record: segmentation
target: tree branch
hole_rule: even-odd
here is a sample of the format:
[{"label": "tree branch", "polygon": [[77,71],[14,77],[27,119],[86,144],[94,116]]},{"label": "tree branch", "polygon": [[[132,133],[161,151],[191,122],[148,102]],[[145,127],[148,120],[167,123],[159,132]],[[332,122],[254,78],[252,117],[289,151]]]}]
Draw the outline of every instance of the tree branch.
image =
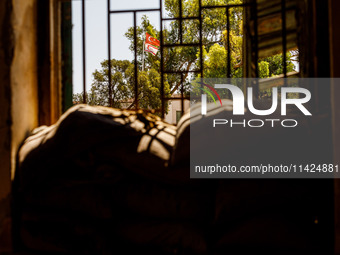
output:
[{"label": "tree branch", "polygon": [[[127,110],[131,109],[134,104],[135,106],[136,102],[136,97],[133,102],[127,107]],[[139,100],[141,100],[145,97],[143,95]],[[138,96],[142,93],[140,92]]]},{"label": "tree branch", "polygon": [[[173,95],[178,88],[181,84],[182,81],[178,81],[180,82],[171,90],[170,95]],[[187,77],[188,75],[188,72],[190,68],[193,63],[194,62],[189,62],[189,63],[186,69],[186,73],[184,77],[184,81]]]}]

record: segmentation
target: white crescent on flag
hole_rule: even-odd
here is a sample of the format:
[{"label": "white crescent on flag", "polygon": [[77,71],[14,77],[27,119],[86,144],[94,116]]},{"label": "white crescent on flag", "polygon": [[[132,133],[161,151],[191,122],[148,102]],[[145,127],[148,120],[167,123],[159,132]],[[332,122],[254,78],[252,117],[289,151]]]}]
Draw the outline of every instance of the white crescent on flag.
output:
[{"label": "white crescent on flag", "polygon": [[154,55],[156,55],[158,51],[158,48],[150,44],[145,42],[145,51],[152,53]]},{"label": "white crescent on flag", "polygon": [[147,33],[146,32],[145,42],[154,46],[160,46],[160,44],[159,40],[158,40],[155,38],[151,36]]}]

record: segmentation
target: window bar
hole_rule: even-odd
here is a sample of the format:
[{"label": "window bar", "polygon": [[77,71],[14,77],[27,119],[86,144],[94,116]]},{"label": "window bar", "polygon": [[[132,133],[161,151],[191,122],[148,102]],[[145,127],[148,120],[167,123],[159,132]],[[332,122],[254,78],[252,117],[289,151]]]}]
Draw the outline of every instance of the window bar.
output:
[{"label": "window bar", "polygon": [[87,103],[86,96],[86,57],[85,32],[85,0],[82,0],[82,45],[83,63],[83,103],[85,104]]},{"label": "window bar", "polygon": [[159,11],[159,9],[157,8],[152,8],[148,9],[143,9],[127,10],[115,10],[117,11],[113,10],[112,10],[108,12],[112,14],[123,13],[128,13],[137,12],[135,13],[142,12],[152,12]]},{"label": "window bar", "polygon": [[174,47],[182,46],[187,47],[199,47],[200,45],[200,43],[186,43],[178,44],[174,43],[176,44],[165,44],[164,46],[165,48]]},{"label": "window bar", "polygon": [[211,9],[226,8],[226,7],[231,8],[243,7],[247,6],[251,6],[252,5],[247,3],[244,3],[240,4],[235,4],[219,5],[209,5],[203,6],[200,8],[205,9]]},{"label": "window bar", "polygon": [[[243,87],[243,92],[246,97],[248,96],[247,93],[247,89],[249,86],[249,79],[247,79],[251,76],[249,74],[249,70],[248,66],[249,62],[248,47],[247,42],[243,39],[242,53],[242,57],[241,61],[243,62],[243,77],[246,78]],[[244,21],[249,20],[249,8],[243,8],[243,28],[244,38],[245,38],[246,34],[248,36],[246,33],[247,29],[245,27],[245,23]]]},{"label": "window bar", "polygon": [[204,77],[203,74],[203,46],[202,23],[202,0],[199,0],[199,18],[200,16],[199,23],[199,34],[200,40],[199,38],[200,56],[200,70],[202,82]]},{"label": "window bar", "polygon": [[163,39],[163,9],[162,0],[159,0],[160,12],[160,49],[161,59],[160,63],[161,79],[161,99],[162,97],[161,104],[161,117],[164,118],[165,116],[165,109],[164,90],[164,73],[163,48],[164,44]]},{"label": "window bar", "polygon": [[189,17],[180,17],[182,18],[178,17],[164,18],[163,17],[163,21],[173,21],[182,19],[183,20],[196,20],[200,18],[201,17],[195,16],[191,16]]},{"label": "window bar", "polygon": [[[286,24],[286,11],[285,0],[281,0],[281,9],[282,27],[282,49],[283,53],[282,54],[283,70],[284,78],[286,78],[287,78],[287,58],[286,54],[287,50],[287,43]],[[284,79],[284,86],[288,85],[286,79]]]},{"label": "window bar", "polygon": [[255,61],[254,60],[255,68],[255,83],[253,84],[254,86],[254,96],[255,98],[259,98],[259,84],[258,79],[259,79],[258,60],[258,23],[257,4],[257,0],[254,0],[254,31],[255,37],[254,41],[255,47],[254,55]]},{"label": "window bar", "polygon": [[63,96],[62,103],[62,112],[64,112],[71,107],[72,107],[73,103],[72,96],[73,92],[72,83],[72,16],[71,1],[66,2],[61,2],[61,35],[62,45],[61,50],[62,58],[64,61],[61,72],[62,72],[62,82],[63,86],[62,91]]},{"label": "window bar", "polygon": [[[181,100],[181,98],[179,97],[175,98],[177,97],[166,97],[162,99],[168,101],[173,100]],[[183,96],[183,100],[190,100],[190,96]]]},{"label": "window bar", "polygon": [[111,82],[112,84],[111,78],[112,80],[111,73],[111,34],[110,9],[110,0],[107,0],[107,13],[108,31],[108,77],[109,95],[109,106],[111,107],[113,106],[112,97],[112,91]]},{"label": "window bar", "polygon": [[137,53],[137,22],[136,11],[134,11],[134,58],[135,64],[134,68],[135,86],[135,105],[137,111],[138,109],[138,104],[139,106],[138,97],[138,70]]},{"label": "window bar", "polygon": [[174,71],[168,70],[170,71],[165,71],[162,73],[167,74],[179,74],[184,72],[187,73],[201,73],[201,70],[196,70],[182,71]]},{"label": "window bar", "polygon": [[229,8],[227,5],[226,9],[227,25],[227,78],[231,78],[231,59],[230,38],[230,21]]},{"label": "window bar", "polygon": [[182,26],[183,22],[181,21],[183,21],[182,16],[182,0],[178,0],[179,8],[179,30],[180,44],[184,43],[183,42],[182,34],[183,30],[182,32]]}]

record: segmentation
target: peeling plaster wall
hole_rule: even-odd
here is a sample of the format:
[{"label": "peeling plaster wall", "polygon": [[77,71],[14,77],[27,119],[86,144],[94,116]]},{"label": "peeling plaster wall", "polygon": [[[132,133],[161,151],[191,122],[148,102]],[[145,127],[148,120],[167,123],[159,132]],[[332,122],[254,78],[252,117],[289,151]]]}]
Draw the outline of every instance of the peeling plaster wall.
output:
[{"label": "peeling plaster wall", "polygon": [[13,15],[12,19],[14,31],[14,52],[11,70],[12,110],[12,141],[11,152],[12,160],[11,175],[13,180],[16,160],[16,153],[22,142],[38,124],[38,99],[37,76],[37,36],[36,29],[37,11],[36,0],[13,0]]},{"label": "peeling plaster wall", "polygon": [[10,67],[12,60],[12,40],[10,16],[8,11],[11,7],[11,0],[0,1],[0,183],[0,221],[1,219],[1,202],[6,198],[10,191],[10,129],[11,125],[10,102],[11,93],[10,86]]},{"label": "peeling plaster wall", "polygon": [[11,190],[11,180],[14,176],[17,150],[30,131],[38,125],[37,60],[37,50],[36,46],[37,36],[36,12],[37,8],[36,0],[1,0],[0,3],[0,252],[7,252],[11,251],[11,217],[10,212]]},{"label": "peeling plaster wall", "polygon": [[10,240],[8,240],[10,221],[10,203],[11,181],[10,173],[11,157],[10,147],[11,141],[11,100],[10,77],[10,67],[11,67],[13,47],[11,23],[11,12],[12,4],[11,0],[6,0],[4,1],[0,1],[0,253],[9,251],[10,247]]}]

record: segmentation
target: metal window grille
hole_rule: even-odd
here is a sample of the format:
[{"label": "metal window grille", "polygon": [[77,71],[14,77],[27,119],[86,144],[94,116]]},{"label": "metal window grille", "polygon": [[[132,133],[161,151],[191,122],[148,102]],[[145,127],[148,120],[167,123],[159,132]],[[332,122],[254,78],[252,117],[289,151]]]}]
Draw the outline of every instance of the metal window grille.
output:
[{"label": "metal window grille", "polygon": [[[187,72],[199,74],[204,78],[202,25],[203,27],[203,11],[210,9],[224,9],[227,17],[226,23],[227,39],[226,37],[227,49],[227,72],[226,77],[231,78],[231,47],[230,24],[230,14],[229,10],[232,8],[243,8],[244,32],[244,50],[243,54],[244,64],[244,77],[259,77],[259,69],[258,65],[259,55],[267,47],[282,52],[283,78],[288,77],[286,52],[288,48],[287,43],[290,48],[297,46],[297,24],[291,26],[287,30],[287,11],[294,10],[296,16],[296,0],[275,0],[271,1],[261,0],[246,0],[241,4],[209,5],[202,5],[203,0],[198,0],[198,16],[183,17],[182,0],[178,0],[179,12],[179,17],[163,18],[163,0],[159,0],[159,8],[127,10],[112,10],[110,0],[107,0],[108,54],[108,59],[111,60],[111,15],[125,13],[129,13],[133,14],[134,39],[134,109],[139,110],[138,93],[139,93],[138,74],[137,47],[137,13],[148,12],[159,12],[160,22],[160,54],[161,100],[161,109],[153,109],[157,112],[161,112],[161,115],[164,119],[165,111],[166,101],[173,100],[180,100],[182,115],[184,110],[184,100],[191,99],[183,94],[183,90],[184,76]],[[171,47],[199,47],[200,51],[199,60],[199,69],[186,71],[177,70],[165,70],[164,65],[164,49]],[[164,91],[164,74],[178,74],[181,78],[180,97],[166,97]],[[183,42],[182,32],[182,23],[187,20],[196,20],[199,24],[199,39],[197,43],[189,43]],[[163,26],[166,21],[175,21],[179,22],[179,43],[171,43],[169,44],[164,42]],[[83,102],[86,103],[86,60],[85,21],[85,0],[82,0],[82,43],[83,65]],[[276,31],[267,33],[259,30],[262,23],[266,21],[266,17],[269,17],[269,23],[274,16],[281,25],[280,29]],[[255,98],[259,96],[259,86],[257,78],[253,85]],[[109,85],[112,82],[112,72],[111,61],[108,61],[109,75]],[[112,88],[109,86],[109,105],[112,106]],[[277,17],[279,13],[280,17]]]}]

